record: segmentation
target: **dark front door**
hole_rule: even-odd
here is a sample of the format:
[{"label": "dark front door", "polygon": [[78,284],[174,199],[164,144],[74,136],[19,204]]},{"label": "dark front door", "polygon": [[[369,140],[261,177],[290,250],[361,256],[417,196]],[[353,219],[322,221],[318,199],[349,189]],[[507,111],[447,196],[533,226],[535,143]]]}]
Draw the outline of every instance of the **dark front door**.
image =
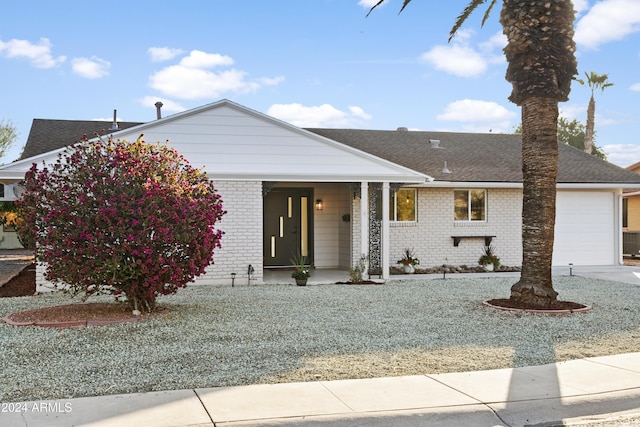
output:
[{"label": "dark front door", "polygon": [[264,257],[264,265],[268,267],[285,266],[292,265],[291,259],[300,254],[307,257],[308,262],[312,262],[313,254],[313,244],[312,240],[313,230],[313,189],[289,189],[273,188],[264,198],[264,247],[263,251]]}]

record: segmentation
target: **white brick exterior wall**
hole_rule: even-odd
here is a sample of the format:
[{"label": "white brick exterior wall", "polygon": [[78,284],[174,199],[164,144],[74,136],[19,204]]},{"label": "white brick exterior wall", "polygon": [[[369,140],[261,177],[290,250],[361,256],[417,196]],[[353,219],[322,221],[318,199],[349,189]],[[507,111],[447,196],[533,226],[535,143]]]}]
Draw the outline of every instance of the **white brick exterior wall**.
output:
[{"label": "white brick exterior wall", "polygon": [[412,248],[416,257],[421,260],[421,267],[427,268],[444,264],[476,266],[484,245],[484,239],[461,239],[458,248],[454,246],[452,236],[477,235],[496,235],[492,242],[503,265],[520,266],[522,261],[521,232],[522,191],[518,189],[487,189],[487,203],[486,222],[467,223],[454,221],[454,188],[420,188],[418,192],[418,220],[414,223],[391,223],[390,232],[390,264],[395,267],[405,248]]},{"label": "white brick exterior wall", "polygon": [[[452,236],[471,235],[495,235],[492,243],[503,265],[512,266],[522,266],[521,228],[522,191],[518,189],[487,189],[487,222],[465,223],[454,221],[454,188],[419,188],[418,193],[417,221],[409,223],[394,222],[390,223],[390,266],[397,266],[396,261],[401,258],[405,248],[413,249],[415,255],[421,262],[421,267],[426,268],[447,264],[476,266],[484,245],[484,239],[461,239],[458,248],[454,246]],[[359,198],[353,201],[352,225],[353,247],[359,249],[360,235],[360,207]],[[352,266],[356,263],[360,255],[354,251],[352,255]]]},{"label": "white brick exterior wall", "polygon": [[222,238],[222,247],[215,252],[214,259],[214,264],[209,266],[205,275],[196,278],[195,284],[231,284],[231,273],[236,273],[235,285],[248,285],[248,266],[251,265],[254,269],[252,284],[262,283],[263,279],[263,212],[262,181],[215,181],[214,186],[222,197],[223,207],[227,212],[218,226],[225,233]]}]

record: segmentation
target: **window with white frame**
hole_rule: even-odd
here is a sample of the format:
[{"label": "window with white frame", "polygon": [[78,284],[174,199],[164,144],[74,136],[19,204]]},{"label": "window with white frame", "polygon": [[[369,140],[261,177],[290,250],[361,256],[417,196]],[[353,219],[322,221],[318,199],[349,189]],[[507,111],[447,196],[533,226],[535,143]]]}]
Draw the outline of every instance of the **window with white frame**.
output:
[{"label": "window with white frame", "polygon": [[486,221],[486,190],[482,189],[467,189],[463,190],[454,190],[454,217],[455,221],[466,221],[470,222],[479,221]]},{"label": "window with white frame", "polygon": [[402,188],[392,194],[392,195],[389,205],[389,220],[399,222],[412,222],[416,221],[417,193],[417,189],[407,188]]}]

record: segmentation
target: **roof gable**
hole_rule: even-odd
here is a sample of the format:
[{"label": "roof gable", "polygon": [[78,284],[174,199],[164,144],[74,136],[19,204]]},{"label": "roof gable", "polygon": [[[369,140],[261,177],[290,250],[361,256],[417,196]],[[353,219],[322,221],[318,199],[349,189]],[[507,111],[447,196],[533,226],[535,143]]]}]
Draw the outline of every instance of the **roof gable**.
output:
[{"label": "roof gable", "polygon": [[[150,122],[136,125],[111,134],[115,138],[133,140],[143,134],[147,142],[165,141],[183,155],[195,167],[204,167],[207,175],[214,179],[233,179],[275,181],[380,181],[422,183],[430,179],[425,175],[373,155],[302,129],[226,100],[217,102]],[[0,178],[8,179],[9,170],[14,175],[26,172],[34,160],[52,163],[63,148],[55,150],[0,168]]]}]

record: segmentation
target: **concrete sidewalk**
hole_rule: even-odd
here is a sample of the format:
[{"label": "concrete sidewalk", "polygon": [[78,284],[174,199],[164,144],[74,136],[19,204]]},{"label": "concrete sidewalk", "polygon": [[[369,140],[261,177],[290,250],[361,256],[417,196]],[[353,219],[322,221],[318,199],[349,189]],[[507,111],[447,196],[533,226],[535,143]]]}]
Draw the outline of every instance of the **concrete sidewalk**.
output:
[{"label": "concrete sidewalk", "polygon": [[144,426],[166,427],[191,426],[454,426],[479,426],[586,425],[590,422],[612,420],[612,425],[640,425],[640,352],[522,368],[403,377],[243,386],[143,393],[12,404],[4,403],[0,415],[0,425],[34,427],[81,426],[101,427]]}]

